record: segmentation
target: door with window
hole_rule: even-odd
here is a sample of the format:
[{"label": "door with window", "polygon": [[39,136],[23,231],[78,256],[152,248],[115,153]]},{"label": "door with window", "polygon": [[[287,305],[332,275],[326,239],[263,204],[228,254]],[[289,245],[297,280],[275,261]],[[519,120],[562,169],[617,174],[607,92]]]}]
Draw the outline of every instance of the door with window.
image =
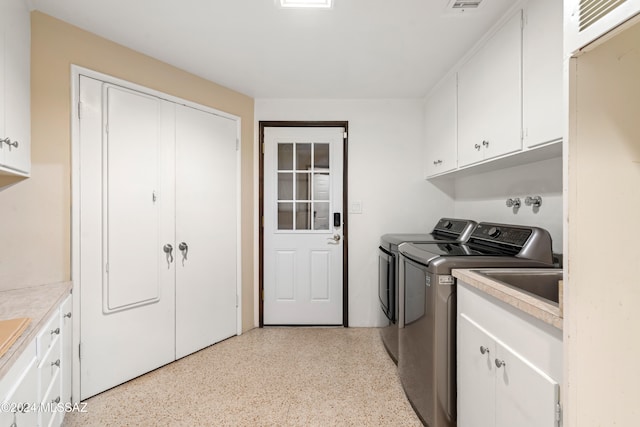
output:
[{"label": "door with window", "polygon": [[343,320],[343,184],[344,128],[292,127],[266,127],[264,131],[264,259],[264,303],[263,320],[265,325],[342,325]]}]

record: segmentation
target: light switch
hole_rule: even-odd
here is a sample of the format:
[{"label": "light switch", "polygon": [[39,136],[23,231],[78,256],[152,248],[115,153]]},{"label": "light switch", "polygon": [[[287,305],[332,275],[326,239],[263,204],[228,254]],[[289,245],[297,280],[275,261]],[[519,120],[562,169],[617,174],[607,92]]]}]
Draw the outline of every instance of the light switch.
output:
[{"label": "light switch", "polygon": [[362,201],[354,201],[350,203],[350,206],[349,213],[354,214],[362,214]]}]

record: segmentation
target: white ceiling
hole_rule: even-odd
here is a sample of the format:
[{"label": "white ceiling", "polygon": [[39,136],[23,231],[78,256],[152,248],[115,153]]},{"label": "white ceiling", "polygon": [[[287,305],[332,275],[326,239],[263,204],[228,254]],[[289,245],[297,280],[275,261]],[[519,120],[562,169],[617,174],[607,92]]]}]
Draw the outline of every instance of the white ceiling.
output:
[{"label": "white ceiling", "polygon": [[447,7],[449,0],[335,0],[332,10],[282,9],[276,5],[276,0],[28,0],[33,8],[138,51],[255,98],[415,98],[424,96],[443,74],[455,64],[514,2],[514,0],[485,0],[480,10],[462,13],[450,12]]}]

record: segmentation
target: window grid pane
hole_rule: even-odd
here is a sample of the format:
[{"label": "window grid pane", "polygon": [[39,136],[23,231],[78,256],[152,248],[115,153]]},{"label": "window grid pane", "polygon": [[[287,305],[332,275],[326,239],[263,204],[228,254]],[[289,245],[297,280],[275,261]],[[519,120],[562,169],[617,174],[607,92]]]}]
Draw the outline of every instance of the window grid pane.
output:
[{"label": "window grid pane", "polygon": [[278,143],[277,191],[278,223],[278,229],[291,231],[300,230],[330,230],[330,224],[330,143]]}]

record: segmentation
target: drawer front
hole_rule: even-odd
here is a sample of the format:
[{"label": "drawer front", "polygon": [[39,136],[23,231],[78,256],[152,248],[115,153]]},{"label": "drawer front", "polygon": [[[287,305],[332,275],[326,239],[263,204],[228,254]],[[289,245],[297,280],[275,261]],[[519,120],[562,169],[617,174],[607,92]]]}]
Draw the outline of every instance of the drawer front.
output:
[{"label": "drawer front", "polygon": [[49,388],[51,383],[61,370],[61,339],[57,336],[55,336],[48,351],[43,358],[38,367],[40,382],[38,397],[38,399],[43,399],[45,394]]},{"label": "drawer front", "polygon": [[36,340],[37,344],[37,354],[40,361],[48,351],[51,346],[56,338],[59,337],[61,333],[61,329],[59,313],[59,309],[56,309],[52,316],[43,328]]},{"label": "drawer front", "polygon": [[41,402],[40,421],[39,425],[44,426],[55,425],[54,421],[58,419],[59,411],[56,410],[59,403],[62,403],[61,396],[60,377],[59,372],[56,372],[48,390]]}]

